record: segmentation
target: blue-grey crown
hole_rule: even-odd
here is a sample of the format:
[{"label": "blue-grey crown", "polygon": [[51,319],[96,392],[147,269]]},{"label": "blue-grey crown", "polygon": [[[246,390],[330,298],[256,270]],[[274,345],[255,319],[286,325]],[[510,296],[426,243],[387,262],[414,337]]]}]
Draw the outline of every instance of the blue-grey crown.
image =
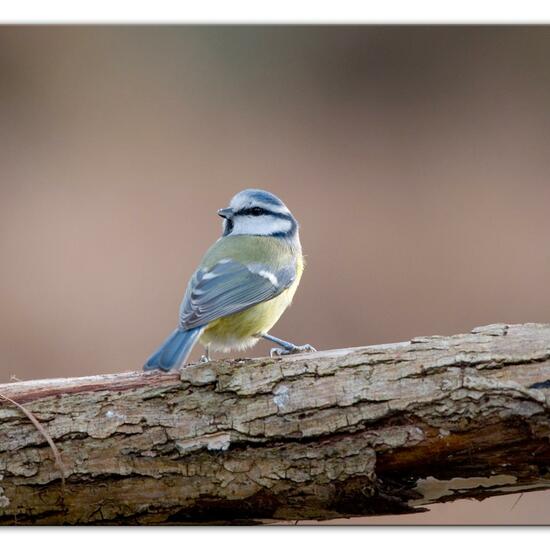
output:
[{"label": "blue-grey crown", "polygon": [[284,207],[284,203],[278,197],[271,193],[267,191],[259,189],[245,189],[233,197],[232,201],[243,200],[251,200],[273,205],[273,206],[277,206]]}]

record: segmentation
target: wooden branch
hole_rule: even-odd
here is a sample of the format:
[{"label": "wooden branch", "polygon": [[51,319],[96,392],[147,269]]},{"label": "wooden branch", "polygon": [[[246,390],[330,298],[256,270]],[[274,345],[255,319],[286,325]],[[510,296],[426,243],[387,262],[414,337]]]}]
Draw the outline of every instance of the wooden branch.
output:
[{"label": "wooden branch", "polygon": [[62,489],[62,473],[43,434],[19,407],[0,399],[0,524],[161,524],[245,522],[313,518],[319,519],[417,512],[430,503],[544,489],[550,486],[550,324],[480,326],[469,334],[416,338],[409,342],[298,355],[280,359],[266,358],[196,364],[170,374],[136,372],[79,378],[22,382],[0,385],[0,393],[23,406],[49,434],[60,454],[67,482]]}]

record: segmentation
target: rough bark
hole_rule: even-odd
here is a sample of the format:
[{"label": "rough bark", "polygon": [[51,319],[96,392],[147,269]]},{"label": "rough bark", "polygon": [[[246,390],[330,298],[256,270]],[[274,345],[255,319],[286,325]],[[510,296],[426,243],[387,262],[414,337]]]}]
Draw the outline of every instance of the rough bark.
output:
[{"label": "rough bark", "polygon": [[80,378],[22,382],[0,385],[0,392],[31,412],[55,442],[61,456],[66,484],[45,437],[18,406],[0,399],[0,524],[174,524],[213,522],[248,523],[259,520],[316,519],[418,512],[428,503],[543,489],[550,485],[550,324],[480,326],[469,334],[416,338],[408,342],[323,352],[273,359],[266,358],[196,364],[170,374],[136,372]]}]

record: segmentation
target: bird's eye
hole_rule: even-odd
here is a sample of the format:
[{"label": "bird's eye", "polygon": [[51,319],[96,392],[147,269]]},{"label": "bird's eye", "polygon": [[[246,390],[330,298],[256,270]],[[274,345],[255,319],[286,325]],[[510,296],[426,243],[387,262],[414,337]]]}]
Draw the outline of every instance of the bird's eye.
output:
[{"label": "bird's eye", "polygon": [[250,209],[250,215],[254,216],[258,216],[262,215],[264,211],[262,208],[258,207],[255,207]]}]

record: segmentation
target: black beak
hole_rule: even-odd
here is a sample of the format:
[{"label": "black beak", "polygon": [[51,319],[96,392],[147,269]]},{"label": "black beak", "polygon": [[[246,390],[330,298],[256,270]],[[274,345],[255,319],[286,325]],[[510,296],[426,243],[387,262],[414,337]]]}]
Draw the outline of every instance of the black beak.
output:
[{"label": "black beak", "polygon": [[233,216],[233,210],[230,208],[223,208],[219,210],[218,210],[217,214],[221,217],[230,220]]}]

